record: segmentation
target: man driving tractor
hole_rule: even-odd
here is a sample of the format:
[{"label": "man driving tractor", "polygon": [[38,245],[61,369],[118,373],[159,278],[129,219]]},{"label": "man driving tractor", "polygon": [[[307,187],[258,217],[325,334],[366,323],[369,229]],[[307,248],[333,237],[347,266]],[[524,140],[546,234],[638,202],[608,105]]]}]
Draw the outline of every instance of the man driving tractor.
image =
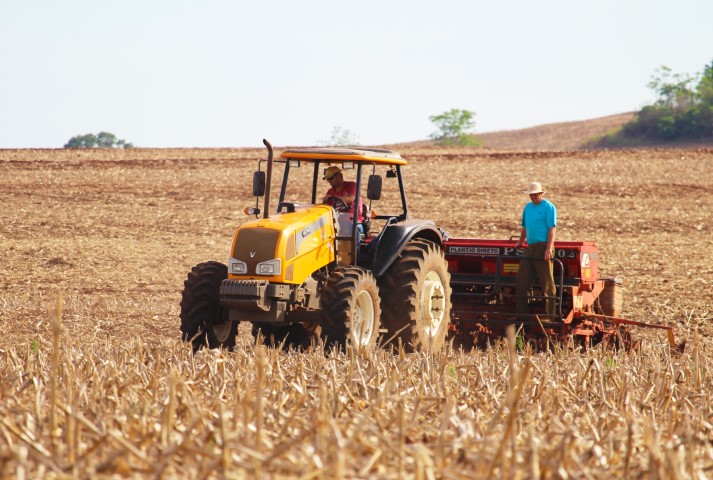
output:
[{"label": "man driving tractor", "polygon": [[[325,169],[323,179],[328,181],[331,187],[322,199],[322,202],[333,206],[337,211],[354,213],[354,202],[356,195],[356,183],[352,181],[345,181],[341,169],[336,166],[331,166]],[[357,210],[359,223],[363,222],[362,213],[362,202],[360,198]]]}]

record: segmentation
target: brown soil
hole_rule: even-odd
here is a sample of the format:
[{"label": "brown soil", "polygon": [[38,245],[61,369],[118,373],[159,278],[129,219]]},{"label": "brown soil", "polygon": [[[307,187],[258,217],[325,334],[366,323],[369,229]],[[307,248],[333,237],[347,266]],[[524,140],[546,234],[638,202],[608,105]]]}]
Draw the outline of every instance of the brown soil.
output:
[{"label": "brown soil", "polygon": [[[136,149],[128,150],[0,150],[0,195],[2,199],[0,249],[4,254],[0,284],[0,312],[7,327],[0,334],[0,343],[7,345],[42,338],[46,304],[60,293],[70,300],[67,311],[73,319],[81,310],[86,318],[71,328],[120,336],[135,335],[177,337],[177,303],[185,276],[192,265],[210,259],[224,261],[235,227],[247,219],[241,210],[255,202],[250,195],[251,174],[264,151],[240,149]],[[636,320],[671,323],[687,332],[699,316],[709,315],[713,307],[710,292],[713,285],[713,244],[710,219],[713,206],[713,150],[650,150],[567,152],[560,151],[512,152],[462,148],[412,147],[400,151],[410,163],[405,172],[413,217],[434,219],[455,237],[507,238],[517,233],[519,215],[526,199],[519,191],[531,180],[541,181],[559,210],[558,240],[592,240],[599,245],[602,272],[626,278],[626,315]],[[97,318],[91,313],[97,305],[112,305],[107,318]],[[711,333],[708,323],[698,326]]]}]

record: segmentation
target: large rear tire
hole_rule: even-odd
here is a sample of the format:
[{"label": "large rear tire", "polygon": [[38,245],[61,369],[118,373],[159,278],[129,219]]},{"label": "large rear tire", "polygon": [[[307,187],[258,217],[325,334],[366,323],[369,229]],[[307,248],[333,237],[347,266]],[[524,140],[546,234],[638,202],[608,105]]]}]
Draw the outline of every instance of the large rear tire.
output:
[{"label": "large rear tire", "polygon": [[322,336],[325,340],[326,344],[343,348],[348,343],[358,349],[369,352],[375,350],[379,334],[381,313],[379,289],[372,273],[359,267],[344,267],[336,270],[330,278],[324,290],[321,301],[323,315],[322,328]]},{"label": "large rear tire", "polygon": [[388,332],[386,338],[396,345],[401,342],[407,351],[427,350],[433,352],[440,352],[445,342],[450,318],[451,304],[451,295],[450,276],[444,254],[438,245],[428,240],[416,239],[410,241],[398,257],[380,279],[379,284],[382,297],[383,323]]},{"label": "large rear tire", "polygon": [[238,328],[238,322],[229,320],[228,310],[221,305],[219,299],[219,290],[222,281],[227,278],[227,266],[219,262],[211,261],[194,266],[184,282],[184,288],[180,305],[181,330],[183,341],[192,342],[193,351],[197,352],[201,347],[234,349]]}]

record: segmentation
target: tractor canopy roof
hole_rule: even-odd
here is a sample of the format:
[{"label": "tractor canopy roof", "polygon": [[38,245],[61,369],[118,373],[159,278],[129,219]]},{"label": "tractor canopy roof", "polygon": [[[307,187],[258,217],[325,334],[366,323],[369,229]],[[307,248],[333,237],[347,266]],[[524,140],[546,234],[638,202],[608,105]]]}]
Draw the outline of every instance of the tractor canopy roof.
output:
[{"label": "tractor canopy roof", "polygon": [[296,148],[283,151],[279,156],[284,159],[297,159],[305,161],[335,162],[348,161],[382,164],[385,165],[406,165],[407,161],[402,158],[399,153],[388,149],[368,148],[363,149],[359,148],[311,147],[309,148]]}]

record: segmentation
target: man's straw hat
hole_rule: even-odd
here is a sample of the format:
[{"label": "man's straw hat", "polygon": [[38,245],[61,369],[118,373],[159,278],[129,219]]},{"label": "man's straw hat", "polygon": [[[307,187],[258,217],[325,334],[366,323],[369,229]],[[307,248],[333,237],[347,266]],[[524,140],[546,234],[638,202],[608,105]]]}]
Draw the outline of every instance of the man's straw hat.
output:
[{"label": "man's straw hat", "polygon": [[530,194],[545,193],[540,182],[531,182],[526,190],[523,191],[524,194]]},{"label": "man's straw hat", "polygon": [[331,179],[331,177],[341,172],[340,168],[336,166],[330,166],[324,170],[324,173],[323,180]]}]

